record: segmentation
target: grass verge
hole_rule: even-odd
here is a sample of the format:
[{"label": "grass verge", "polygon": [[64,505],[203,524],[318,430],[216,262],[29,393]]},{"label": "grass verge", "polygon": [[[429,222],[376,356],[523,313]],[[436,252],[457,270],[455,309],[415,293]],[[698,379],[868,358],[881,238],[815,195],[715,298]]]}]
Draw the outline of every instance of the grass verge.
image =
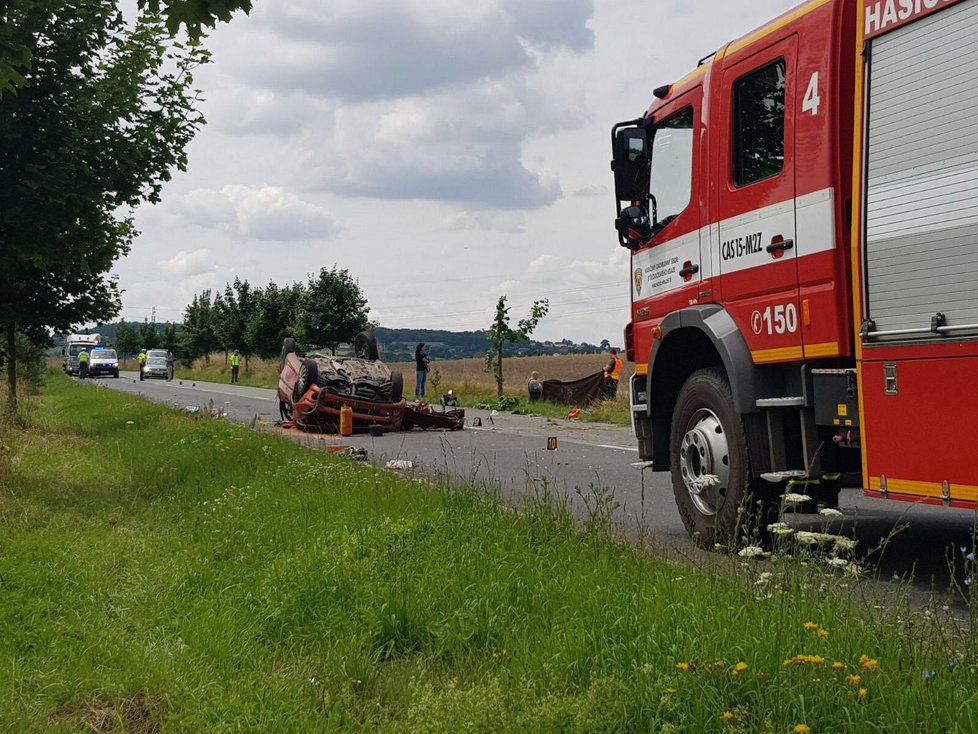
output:
[{"label": "grass verge", "polygon": [[518,513],[480,492],[431,486],[220,422],[195,418],[137,399],[53,375],[43,393],[26,404],[27,426],[2,424],[0,442],[0,731],[130,731],[691,732],[970,732],[978,729],[975,645],[947,609],[910,610],[891,600],[874,607],[857,599],[850,578],[814,561],[759,567],[752,559],[732,575],[672,566],[613,542],[607,518],[598,511],[579,529],[543,486]]}]

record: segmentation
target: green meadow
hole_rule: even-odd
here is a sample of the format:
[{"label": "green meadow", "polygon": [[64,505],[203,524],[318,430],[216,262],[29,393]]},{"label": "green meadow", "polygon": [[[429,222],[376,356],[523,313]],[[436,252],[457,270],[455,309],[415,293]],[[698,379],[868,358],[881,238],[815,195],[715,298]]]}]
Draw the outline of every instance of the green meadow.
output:
[{"label": "green meadow", "polygon": [[969,632],[976,604],[969,585],[915,608],[903,602],[906,588],[872,585],[847,553],[783,540],[769,559],[717,555],[715,563],[683,565],[660,560],[649,546],[622,544],[600,501],[586,522],[575,523],[561,500],[539,485],[518,508],[505,504],[487,487],[439,486],[298,446],[274,435],[176,411],[51,373],[42,391],[0,424],[0,732],[735,732],[978,732],[978,647]]}]

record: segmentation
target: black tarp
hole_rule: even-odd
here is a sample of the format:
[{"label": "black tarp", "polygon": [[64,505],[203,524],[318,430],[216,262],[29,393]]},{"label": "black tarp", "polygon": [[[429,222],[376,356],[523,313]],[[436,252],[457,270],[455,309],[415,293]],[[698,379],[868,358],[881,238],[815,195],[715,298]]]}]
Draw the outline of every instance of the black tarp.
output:
[{"label": "black tarp", "polygon": [[543,398],[554,403],[582,407],[601,400],[603,395],[604,374],[602,370],[585,377],[571,381],[563,381],[551,379],[543,381]]}]

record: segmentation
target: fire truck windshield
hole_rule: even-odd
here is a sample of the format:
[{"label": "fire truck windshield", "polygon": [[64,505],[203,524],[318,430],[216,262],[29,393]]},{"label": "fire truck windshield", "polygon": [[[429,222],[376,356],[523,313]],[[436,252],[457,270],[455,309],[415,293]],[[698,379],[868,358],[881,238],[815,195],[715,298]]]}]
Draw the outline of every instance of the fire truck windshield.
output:
[{"label": "fire truck windshield", "polygon": [[654,203],[653,208],[656,218],[655,224],[659,229],[680,214],[687,206],[690,200],[692,169],[693,139],[693,107],[687,107],[655,126],[651,152],[651,170],[650,193]]}]

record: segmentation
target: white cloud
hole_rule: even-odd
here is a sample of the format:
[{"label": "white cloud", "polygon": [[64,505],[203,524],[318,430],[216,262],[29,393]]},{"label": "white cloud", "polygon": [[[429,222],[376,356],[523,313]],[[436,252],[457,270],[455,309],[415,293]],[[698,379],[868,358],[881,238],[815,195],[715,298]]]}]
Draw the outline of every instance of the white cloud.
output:
[{"label": "white cloud", "polygon": [[451,215],[445,219],[446,228],[454,230],[492,231],[513,234],[525,232],[527,224],[524,212],[502,211],[463,211]]},{"label": "white cloud", "polygon": [[329,239],[335,236],[339,229],[337,222],[324,208],[302,200],[281,187],[264,185],[257,188],[238,184],[225,186],[218,191],[198,189],[172,199],[168,206],[169,210],[181,218],[184,223],[205,228],[216,228],[229,233],[259,240],[285,241],[311,239]]},{"label": "white cloud", "polygon": [[199,274],[211,269],[209,262],[209,251],[207,247],[189,252],[182,250],[168,260],[160,261],[160,266],[165,270],[176,275],[186,276]]}]

